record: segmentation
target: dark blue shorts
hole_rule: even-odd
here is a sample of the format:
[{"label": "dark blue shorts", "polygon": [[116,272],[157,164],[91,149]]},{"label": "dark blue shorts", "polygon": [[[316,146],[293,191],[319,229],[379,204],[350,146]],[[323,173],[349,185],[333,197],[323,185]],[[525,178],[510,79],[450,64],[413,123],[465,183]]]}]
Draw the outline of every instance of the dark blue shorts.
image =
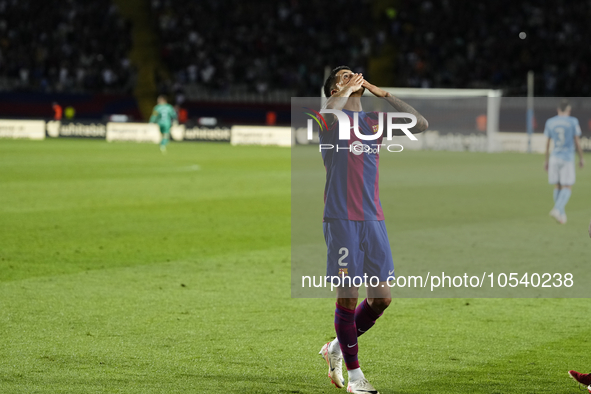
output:
[{"label": "dark blue shorts", "polygon": [[327,247],[327,276],[340,276],[361,277],[365,274],[369,277],[376,276],[380,282],[392,280],[394,276],[394,268],[392,254],[384,221],[355,221],[339,219],[331,219],[325,218],[323,225],[324,234]]}]

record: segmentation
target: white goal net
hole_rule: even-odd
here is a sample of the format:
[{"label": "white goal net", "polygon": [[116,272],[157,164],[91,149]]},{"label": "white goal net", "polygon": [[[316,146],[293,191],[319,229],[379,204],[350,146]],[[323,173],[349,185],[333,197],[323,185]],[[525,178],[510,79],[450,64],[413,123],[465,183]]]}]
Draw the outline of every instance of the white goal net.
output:
[{"label": "white goal net", "polygon": [[[493,152],[503,150],[503,145],[499,139],[499,120],[502,91],[489,89],[434,89],[381,87],[394,96],[402,99],[422,114],[430,123],[430,129],[418,136],[418,143],[406,143],[404,148],[417,149],[449,150],[460,151],[480,151]],[[373,96],[366,89],[365,96]]]},{"label": "white goal net", "polygon": [[[402,99],[420,112],[430,123],[429,130],[418,136],[419,144],[414,144],[415,149],[484,151],[491,152],[502,150],[502,146],[498,140],[501,90],[477,89],[433,89],[411,88],[382,88],[394,96]],[[413,144],[406,144],[409,148],[413,149]],[[366,91],[365,94],[372,94]]]}]

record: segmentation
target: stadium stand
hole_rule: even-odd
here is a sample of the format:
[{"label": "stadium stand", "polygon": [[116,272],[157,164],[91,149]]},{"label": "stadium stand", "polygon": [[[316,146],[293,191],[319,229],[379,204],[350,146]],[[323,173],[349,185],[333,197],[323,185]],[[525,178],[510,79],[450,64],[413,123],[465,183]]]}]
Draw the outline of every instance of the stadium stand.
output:
[{"label": "stadium stand", "polygon": [[492,2],[460,2],[427,0],[421,2],[401,1],[399,17],[392,21],[390,32],[392,39],[399,43],[398,71],[400,85],[409,87],[504,88],[506,95],[526,95],[526,74],[530,69],[536,73],[536,96],[588,96],[591,92],[591,55],[589,48],[591,33],[587,26],[591,5],[588,1],[572,1],[560,0],[553,2],[519,1],[503,0]]},{"label": "stadium stand", "polygon": [[[375,80],[372,64],[379,64],[379,58],[388,55],[393,61],[388,70],[395,85],[404,87],[459,88],[503,88],[506,95],[524,95],[526,90],[525,76],[528,70],[536,71],[536,95],[588,96],[591,91],[591,56],[587,48],[591,34],[586,22],[591,9],[590,3],[561,0],[555,2],[513,1],[481,2],[423,1],[376,2],[343,0],[333,1],[310,1],[246,2],[238,0],[209,0],[196,2],[188,0],[152,0],[152,8],[161,40],[163,57],[172,74],[168,89],[179,91],[181,85],[190,99],[220,96],[240,97],[240,92],[281,97],[317,95],[325,67],[347,64]],[[386,3],[397,5],[378,9]]]},{"label": "stadium stand", "polygon": [[339,1],[339,7],[355,8],[355,12],[342,13],[338,18],[338,23],[326,23],[334,12],[335,2],[318,1],[300,2],[248,2],[237,0],[216,1],[166,0],[152,0],[152,7],[162,43],[162,56],[173,75],[172,84],[189,85],[187,95],[193,97],[200,93],[212,95],[219,94],[235,95],[241,92],[253,92],[261,95],[283,92],[288,101],[291,95],[317,95],[323,80],[325,65],[347,63],[361,71],[365,71],[372,40],[370,18],[371,7],[367,1]]},{"label": "stadium stand", "polygon": [[47,0],[42,2],[33,0],[0,0],[0,91],[11,91],[54,92],[128,93],[132,91],[134,83],[134,71],[127,56],[131,47],[130,24],[120,17],[116,7],[108,1],[103,0],[67,1]]},{"label": "stadium stand", "polygon": [[[588,96],[591,92],[591,55],[588,50],[591,30],[585,28],[591,3],[561,0],[551,3],[526,1],[468,2],[389,0],[282,0],[278,1],[204,0],[46,0],[0,0],[0,108],[1,116],[51,117],[52,102],[75,106],[77,117],[93,118],[112,113],[128,114],[137,119],[147,119],[157,93],[167,93],[188,111],[189,118],[210,116],[248,123],[264,122],[269,111],[277,113],[278,124],[289,122],[289,117],[283,114],[292,96],[317,96],[327,67],[346,64],[380,86],[503,89],[503,96],[524,96],[526,92],[526,72],[535,71],[535,96]],[[247,120],[245,108],[231,106],[245,103],[251,105]],[[255,105],[278,105],[271,109]],[[97,97],[105,93],[114,97]]]}]

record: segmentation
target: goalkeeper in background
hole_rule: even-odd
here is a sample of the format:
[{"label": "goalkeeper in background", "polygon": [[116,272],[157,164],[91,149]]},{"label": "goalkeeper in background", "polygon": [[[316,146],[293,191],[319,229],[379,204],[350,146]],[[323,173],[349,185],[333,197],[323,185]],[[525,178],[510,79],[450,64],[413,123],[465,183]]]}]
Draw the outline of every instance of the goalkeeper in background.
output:
[{"label": "goalkeeper in background", "polygon": [[166,153],[166,146],[170,138],[170,129],[172,125],[173,119],[177,121],[177,114],[175,110],[171,105],[167,103],[167,99],[164,95],[160,95],[157,99],[157,104],[154,108],[151,116],[149,122],[158,124],[160,128],[160,132],[162,133],[162,139],[160,143],[160,148],[161,152]]}]

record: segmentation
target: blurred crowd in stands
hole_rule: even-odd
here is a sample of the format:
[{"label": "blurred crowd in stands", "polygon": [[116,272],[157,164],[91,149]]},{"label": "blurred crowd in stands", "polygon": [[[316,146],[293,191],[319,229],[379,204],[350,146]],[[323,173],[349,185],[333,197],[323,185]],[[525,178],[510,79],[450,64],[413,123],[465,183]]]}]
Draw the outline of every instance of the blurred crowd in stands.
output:
[{"label": "blurred crowd in stands", "polygon": [[267,1],[217,0],[152,0],[152,8],[162,42],[162,55],[173,75],[174,82],[179,85],[194,84],[221,92],[240,86],[261,93],[276,89],[289,89],[299,95],[318,95],[326,66],[334,67],[344,63],[372,78],[368,71],[370,59],[383,57],[386,46],[394,51],[393,79],[397,86],[412,87],[464,88],[504,88],[507,94],[522,95],[526,93],[526,74],[529,69],[536,71],[536,95],[590,95],[591,31],[587,26],[591,11],[590,1],[559,0],[552,2],[498,0],[493,2],[434,0],[392,2],[395,6],[376,12],[376,2],[360,0],[289,0]]},{"label": "blurred crowd in stands", "polygon": [[273,89],[288,89],[299,95],[318,95],[322,84],[326,65],[348,64],[360,71],[365,71],[372,44],[371,6],[369,0],[346,0],[330,1],[320,0],[298,1],[188,0],[152,0],[152,7],[162,43],[162,56],[173,75],[174,81],[183,84],[199,84],[210,89],[225,91],[242,87],[262,94]]},{"label": "blurred crowd in stands", "polygon": [[404,86],[420,87],[503,88],[516,95],[523,95],[526,91],[526,75],[529,69],[536,73],[536,95],[553,96],[588,96],[591,92],[591,30],[588,26],[591,15],[591,1],[556,0],[551,2],[500,0],[492,2],[437,0],[418,1],[399,1],[400,7],[397,17],[391,22],[390,37],[397,43],[400,54],[397,68],[400,74],[400,83]]},{"label": "blurred crowd in stands", "polygon": [[[490,2],[460,0],[384,1],[360,0],[145,0],[150,6],[161,49],[161,56],[169,71],[161,89],[173,94],[181,101],[190,86],[218,96],[240,90],[262,95],[280,91],[299,96],[319,95],[326,68],[346,64],[372,81],[372,73],[387,74],[393,85],[405,87],[474,88],[503,88],[508,95],[525,95],[527,70],[536,71],[536,95],[587,96],[591,93],[591,30],[587,26],[591,11],[591,0],[558,0],[550,2],[498,0]],[[131,92],[135,82],[135,73],[128,59],[131,43],[130,23],[123,20],[110,0],[0,0],[0,90],[22,90],[56,92]]]},{"label": "blurred crowd in stands", "polygon": [[0,90],[56,92],[108,92],[126,93],[131,92],[134,84],[134,72],[127,56],[131,47],[130,24],[120,17],[115,6],[107,0],[0,0]]}]

